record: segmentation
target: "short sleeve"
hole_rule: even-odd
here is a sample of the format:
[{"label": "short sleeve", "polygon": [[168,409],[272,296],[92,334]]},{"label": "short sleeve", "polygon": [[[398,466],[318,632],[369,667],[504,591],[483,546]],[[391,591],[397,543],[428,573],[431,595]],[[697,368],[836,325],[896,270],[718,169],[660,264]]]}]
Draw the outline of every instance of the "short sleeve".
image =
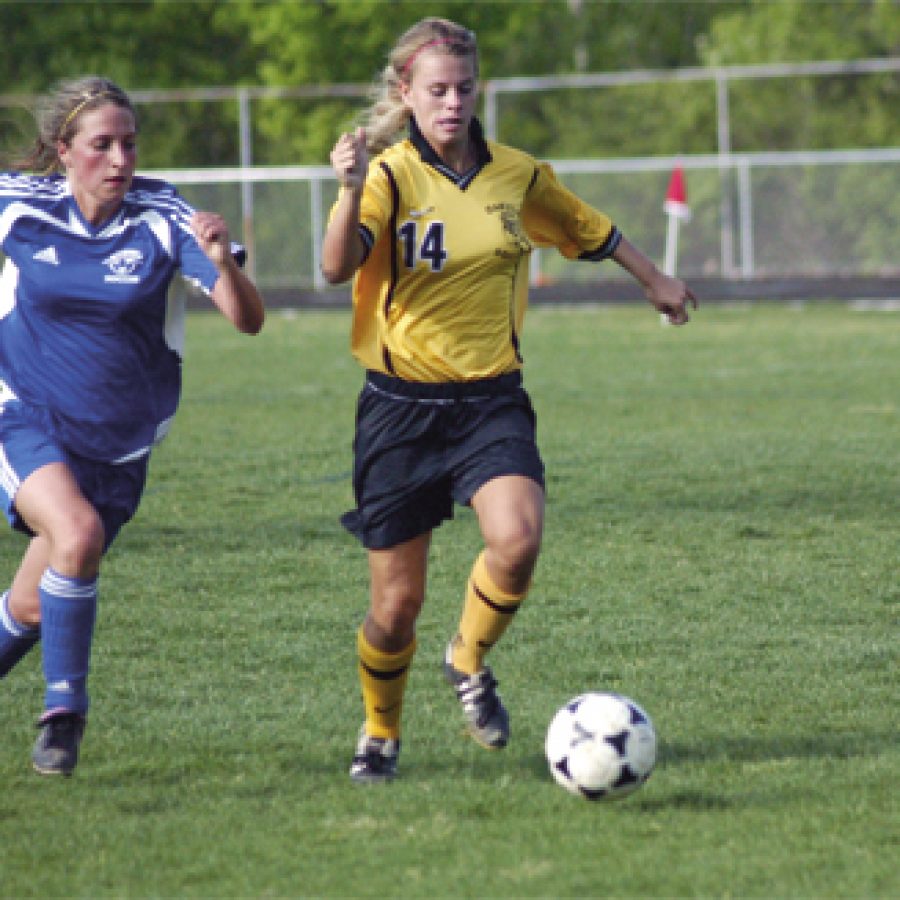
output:
[{"label": "short sleeve", "polygon": [[621,234],[608,216],[583,201],[560,183],[549,164],[543,163],[538,165],[532,184],[526,195],[522,211],[522,223],[529,237],[538,245],[555,246],[568,259],[604,260],[613,253],[621,238]]},{"label": "short sleeve", "polygon": [[[196,210],[179,196],[173,189],[177,202],[177,213],[175,217],[175,257],[183,277],[191,283],[210,294],[219,276],[217,269],[198,243],[190,227],[190,220]],[[230,247],[232,255],[238,265],[243,266],[246,259],[246,249],[239,243],[232,241]]]},{"label": "short sleeve", "polygon": [[[360,206],[360,235],[366,247],[367,254],[388,226],[396,198],[394,183],[386,166],[377,158],[370,164],[363,190]],[[329,214],[329,223],[333,217],[338,202],[346,189],[341,187],[336,201]]]}]

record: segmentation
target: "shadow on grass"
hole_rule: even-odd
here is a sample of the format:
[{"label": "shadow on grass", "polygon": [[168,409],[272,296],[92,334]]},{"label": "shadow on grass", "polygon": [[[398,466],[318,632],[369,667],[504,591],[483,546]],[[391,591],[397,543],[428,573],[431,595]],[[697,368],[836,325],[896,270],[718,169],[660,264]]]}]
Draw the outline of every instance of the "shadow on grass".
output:
[{"label": "shadow on grass", "polygon": [[770,762],[797,759],[848,759],[879,754],[888,747],[900,745],[900,737],[893,731],[863,731],[855,730],[841,733],[829,732],[814,734],[753,736],[731,736],[705,737],[695,743],[683,742],[664,742],[660,743],[658,766],[674,766],[709,761]]},{"label": "shadow on grass", "polygon": [[[842,760],[881,754],[887,748],[900,744],[897,734],[889,731],[865,732],[854,731],[841,734],[831,732],[822,734],[782,736],[705,737],[696,743],[661,742],[658,751],[657,769],[712,762],[733,763],[769,763],[793,760],[834,759]],[[547,765],[543,755],[533,754],[522,760],[522,768],[541,779],[546,776]]]},{"label": "shadow on grass", "polygon": [[[878,755],[900,743],[898,735],[890,730],[806,735],[724,737],[705,739],[697,744],[664,742],[660,746],[656,771],[700,764],[716,763],[731,764],[776,764],[793,760],[799,761],[821,759],[843,760]],[[713,810],[746,805],[747,797],[730,797],[712,790],[686,789],[658,798],[641,796],[637,802],[632,801],[628,807],[649,811],[676,808],[695,810]],[[520,761],[521,774],[538,781],[546,781],[548,777],[547,763],[542,754],[531,754]]]}]

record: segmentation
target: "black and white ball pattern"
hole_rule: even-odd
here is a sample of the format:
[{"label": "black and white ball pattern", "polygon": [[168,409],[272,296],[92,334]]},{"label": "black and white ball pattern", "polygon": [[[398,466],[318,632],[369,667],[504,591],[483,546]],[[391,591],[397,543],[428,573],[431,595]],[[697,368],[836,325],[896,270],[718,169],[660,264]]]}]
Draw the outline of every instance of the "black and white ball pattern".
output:
[{"label": "black and white ball pattern", "polygon": [[649,778],[656,761],[656,734],[649,716],[636,702],[619,694],[608,692],[589,692],[574,698],[557,712],[549,726],[545,743],[545,752],[551,773],[556,781],[569,792],[593,801],[620,798],[633,792]]}]

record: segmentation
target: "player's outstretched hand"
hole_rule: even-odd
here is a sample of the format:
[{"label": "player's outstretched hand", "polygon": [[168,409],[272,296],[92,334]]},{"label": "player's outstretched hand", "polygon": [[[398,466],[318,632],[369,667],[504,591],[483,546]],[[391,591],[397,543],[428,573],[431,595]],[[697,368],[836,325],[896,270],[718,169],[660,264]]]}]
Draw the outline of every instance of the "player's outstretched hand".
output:
[{"label": "player's outstretched hand", "polygon": [[674,325],[683,325],[689,321],[688,304],[697,310],[698,304],[697,299],[685,283],[680,279],[660,273],[658,277],[652,281],[646,290],[650,301],[662,315],[666,316],[669,322]]},{"label": "player's outstretched hand", "polygon": [[228,227],[223,217],[216,213],[198,211],[192,217],[190,221],[191,228],[201,248],[214,264],[220,265],[230,257],[231,248]]},{"label": "player's outstretched hand", "polygon": [[345,133],[340,136],[330,155],[331,164],[341,185],[348,190],[360,190],[364,183],[368,167],[368,154],[366,146],[366,137],[364,128],[360,127],[353,133]]}]

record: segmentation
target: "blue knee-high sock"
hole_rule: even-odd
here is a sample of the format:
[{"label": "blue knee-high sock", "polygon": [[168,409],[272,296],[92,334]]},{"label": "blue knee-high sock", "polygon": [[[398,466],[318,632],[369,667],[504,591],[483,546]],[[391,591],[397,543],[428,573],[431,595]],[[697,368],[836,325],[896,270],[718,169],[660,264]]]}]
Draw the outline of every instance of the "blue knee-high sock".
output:
[{"label": "blue knee-high sock", "polygon": [[8,602],[9,594],[7,590],[0,598],[0,678],[4,677],[34,646],[40,638],[40,628],[26,626],[17,621],[10,612]]},{"label": "blue knee-high sock", "polygon": [[87,679],[97,602],[97,578],[82,579],[63,576],[48,567],[41,580],[39,589],[41,608],[41,627],[43,651],[43,669],[46,682],[45,711],[65,710],[85,714],[88,708]]}]

